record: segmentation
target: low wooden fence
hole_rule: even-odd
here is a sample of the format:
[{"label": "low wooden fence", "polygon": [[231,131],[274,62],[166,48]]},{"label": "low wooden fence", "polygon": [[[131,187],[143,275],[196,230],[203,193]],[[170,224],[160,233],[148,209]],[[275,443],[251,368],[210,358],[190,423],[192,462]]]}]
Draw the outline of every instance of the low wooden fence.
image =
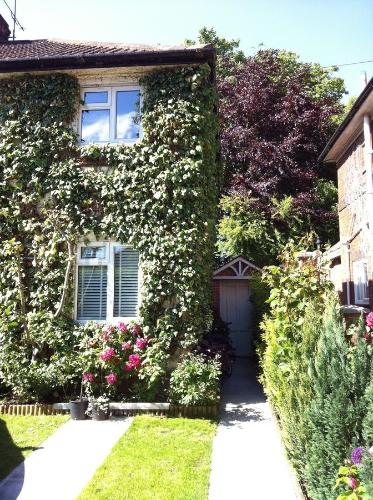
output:
[{"label": "low wooden fence", "polygon": [[54,415],[58,414],[65,413],[52,407],[54,405],[40,404],[22,404],[18,405],[14,404],[0,404],[0,414],[17,415]]},{"label": "low wooden fence", "polygon": [[[118,403],[114,402],[109,404],[110,411],[113,416],[129,416],[147,414],[160,415],[174,417],[199,418],[216,418],[219,413],[219,404],[214,405],[192,406],[175,405],[168,403]],[[15,415],[49,415],[66,414],[70,412],[70,407],[69,403],[57,403],[52,405],[48,404],[23,404],[19,405],[13,404],[0,404],[0,414]]]}]

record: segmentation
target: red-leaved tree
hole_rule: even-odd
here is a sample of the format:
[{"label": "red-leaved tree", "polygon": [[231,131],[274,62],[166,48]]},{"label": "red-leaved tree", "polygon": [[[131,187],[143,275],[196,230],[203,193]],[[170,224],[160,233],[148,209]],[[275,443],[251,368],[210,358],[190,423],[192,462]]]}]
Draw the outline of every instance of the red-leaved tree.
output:
[{"label": "red-leaved tree", "polygon": [[319,198],[317,187],[320,179],[330,179],[332,174],[327,168],[318,162],[318,157],[335,127],[334,117],[342,111],[340,99],[344,92],[343,81],[332,76],[318,65],[301,63],[294,54],[276,50],[260,50],[240,67],[233,77],[221,79],[218,83],[220,102],[222,151],[226,167],[225,187],[227,191],[240,194],[249,192],[257,209],[270,215],[278,209],[272,200],[292,196],[292,209],[298,216],[307,218],[314,227],[337,218],[331,207],[325,207]]}]

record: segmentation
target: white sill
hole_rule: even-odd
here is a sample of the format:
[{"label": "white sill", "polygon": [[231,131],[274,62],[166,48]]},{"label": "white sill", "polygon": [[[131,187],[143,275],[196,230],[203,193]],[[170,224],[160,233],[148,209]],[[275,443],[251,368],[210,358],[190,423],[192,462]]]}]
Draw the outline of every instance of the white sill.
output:
[{"label": "white sill", "polygon": [[111,146],[126,145],[131,146],[135,144],[136,144],[142,140],[142,138],[140,138],[133,141],[121,141],[101,142],[90,142],[88,143],[80,141],[78,142],[78,146],[82,147],[95,145],[102,146]]},{"label": "white sill", "polygon": [[137,316],[135,317],[118,317],[110,319],[102,320],[98,320],[92,319],[88,320],[81,320],[75,319],[75,322],[79,324],[86,324],[87,322],[92,321],[99,324],[106,324],[104,323],[113,324],[117,324],[121,322],[127,323],[131,321],[138,321],[139,318]]}]

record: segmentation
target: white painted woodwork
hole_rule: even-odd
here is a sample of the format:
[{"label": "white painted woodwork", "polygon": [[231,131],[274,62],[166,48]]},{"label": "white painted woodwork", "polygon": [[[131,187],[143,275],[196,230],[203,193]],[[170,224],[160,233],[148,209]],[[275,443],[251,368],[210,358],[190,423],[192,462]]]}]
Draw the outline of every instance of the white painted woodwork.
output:
[{"label": "white painted woodwork", "polygon": [[235,279],[231,280],[224,280],[220,281],[220,314],[222,319],[229,324],[232,342],[237,356],[248,356],[253,353],[251,321],[252,306],[249,300],[249,284],[248,280],[240,280]]}]

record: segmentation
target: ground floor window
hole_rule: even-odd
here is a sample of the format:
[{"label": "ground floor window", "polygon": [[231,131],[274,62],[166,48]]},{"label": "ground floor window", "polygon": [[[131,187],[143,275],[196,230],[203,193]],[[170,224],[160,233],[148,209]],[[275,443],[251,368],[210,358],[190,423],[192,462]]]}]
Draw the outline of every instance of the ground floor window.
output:
[{"label": "ground floor window", "polygon": [[107,321],[136,318],[138,312],[139,292],[139,253],[132,247],[113,242],[93,242],[86,245],[80,245],[78,248],[76,290],[76,319],[80,321],[95,320]]},{"label": "ground floor window", "polygon": [[355,292],[355,303],[360,304],[369,302],[368,286],[368,282],[367,261],[365,260],[354,261],[353,266],[354,292]]}]

